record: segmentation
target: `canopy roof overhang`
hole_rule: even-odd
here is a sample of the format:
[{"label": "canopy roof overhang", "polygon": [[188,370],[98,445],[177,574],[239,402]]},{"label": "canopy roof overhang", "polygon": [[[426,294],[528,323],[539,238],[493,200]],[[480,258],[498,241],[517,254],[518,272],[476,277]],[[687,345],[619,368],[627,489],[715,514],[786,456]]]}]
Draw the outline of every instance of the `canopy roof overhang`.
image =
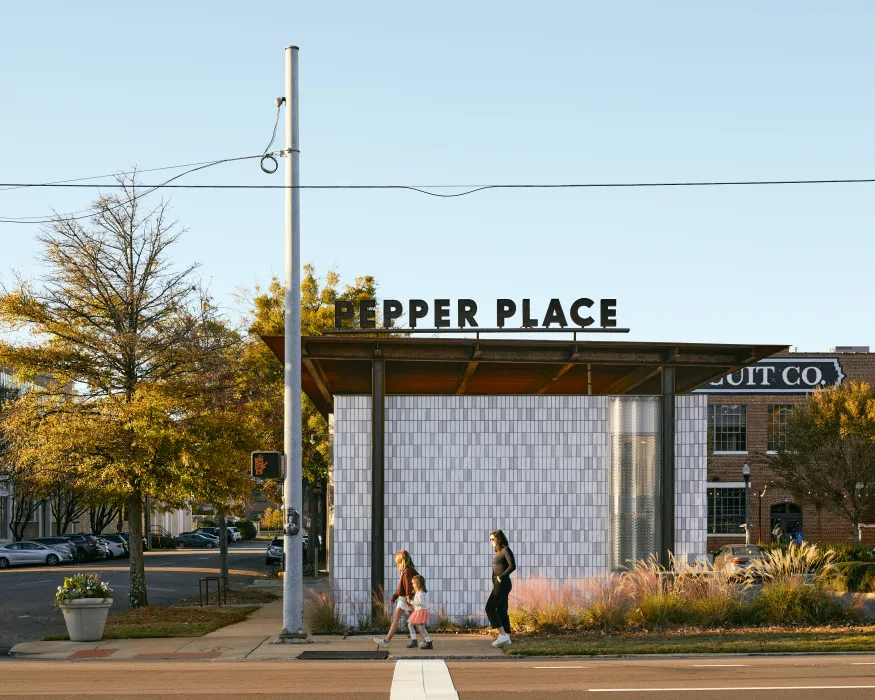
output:
[{"label": "canopy roof overhang", "polygon": [[[392,395],[572,395],[581,394],[604,395],[640,394],[658,395],[662,393],[661,368],[675,367],[675,393],[685,394],[727,374],[787,349],[785,345],[756,345],[500,339],[397,337],[328,336],[302,337],[302,388],[323,415],[333,411],[333,396],[345,394],[367,395],[372,393],[372,361],[385,361],[385,393]],[[285,343],[283,336],[261,336],[282,363]]]}]

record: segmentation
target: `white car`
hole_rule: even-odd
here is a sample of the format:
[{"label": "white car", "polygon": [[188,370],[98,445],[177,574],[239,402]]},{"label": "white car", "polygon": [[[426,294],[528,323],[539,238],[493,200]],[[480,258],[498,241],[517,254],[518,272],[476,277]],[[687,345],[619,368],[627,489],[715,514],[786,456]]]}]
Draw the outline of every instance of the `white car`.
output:
[{"label": "white car", "polygon": [[242,541],[242,534],[238,528],[230,526],[228,526],[227,529],[231,534],[232,538],[232,541]]},{"label": "white car", "polygon": [[55,548],[31,541],[22,541],[0,547],[0,570],[14,565],[35,564],[47,564],[52,566],[73,561],[73,557],[68,550]]},{"label": "white car", "polygon": [[98,540],[101,545],[104,545],[107,553],[107,558],[112,559],[117,558],[122,558],[126,556],[126,549],[124,545],[118,542],[98,537]]}]

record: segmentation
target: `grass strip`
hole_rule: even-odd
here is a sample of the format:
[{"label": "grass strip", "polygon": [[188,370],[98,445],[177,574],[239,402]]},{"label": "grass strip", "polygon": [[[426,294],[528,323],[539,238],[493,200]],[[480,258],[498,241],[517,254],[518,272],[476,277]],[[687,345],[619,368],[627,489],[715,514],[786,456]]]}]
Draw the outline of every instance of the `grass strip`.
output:
[{"label": "grass strip", "polygon": [[813,653],[844,652],[875,652],[875,627],[856,628],[838,627],[800,630],[796,629],[772,629],[760,631],[733,631],[640,633],[636,635],[570,635],[543,637],[517,636],[506,652],[509,656],[581,656],[695,653],[774,653],[798,652]]},{"label": "grass strip", "polygon": [[[184,608],[153,606],[130,609],[108,618],[102,639],[124,639],[186,637],[198,637],[228,625],[243,621],[248,615],[257,610],[259,606],[194,608]],[[43,641],[57,641],[70,639],[67,634],[46,636]]]}]

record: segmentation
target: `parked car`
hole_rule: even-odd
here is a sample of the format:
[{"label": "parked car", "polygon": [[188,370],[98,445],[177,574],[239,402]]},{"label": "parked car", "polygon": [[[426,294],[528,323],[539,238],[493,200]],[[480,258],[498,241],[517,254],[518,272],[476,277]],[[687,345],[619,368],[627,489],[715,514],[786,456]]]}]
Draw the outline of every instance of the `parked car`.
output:
[{"label": "parked car", "polygon": [[107,534],[100,536],[110,543],[114,543],[122,547],[122,553],[120,554],[116,553],[115,556],[126,557],[130,556],[128,539],[120,534]]},{"label": "parked car", "polygon": [[75,544],[62,536],[54,536],[50,537],[35,538],[31,541],[58,549],[62,549],[70,553],[74,561],[79,559],[78,551]]},{"label": "parked car", "polygon": [[[220,531],[218,527],[202,527],[197,529],[193,532],[200,534],[211,536],[218,540],[220,535]],[[233,536],[229,528],[227,531],[227,540],[229,544],[233,541]]]},{"label": "parked car", "polygon": [[177,536],[179,543],[179,547],[201,547],[211,549],[218,546],[216,539],[197,532],[186,532]]},{"label": "parked car", "polygon": [[75,534],[71,535],[62,535],[75,545],[80,555],[79,560],[90,561],[106,558],[107,554],[105,550],[93,535],[81,534]]},{"label": "parked car", "polygon": [[66,550],[52,547],[32,541],[23,541],[21,542],[13,543],[0,547],[0,570],[14,565],[35,564],[47,564],[51,566],[73,561],[73,555]]},{"label": "parked car", "polygon": [[126,543],[114,541],[109,539],[110,536],[98,536],[97,538],[102,547],[104,547],[109,559],[119,558],[123,558],[126,554],[127,547]]},{"label": "parked car", "polygon": [[[272,565],[278,562],[284,570],[285,566],[284,541],[282,537],[275,537],[268,545],[266,556],[266,565]],[[313,566],[309,559],[306,544],[302,548],[302,574],[306,576],[313,574]]]},{"label": "parked car", "polygon": [[232,538],[231,541],[236,541],[234,542],[240,541],[243,539],[241,531],[237,528],[232,526],[228,526],[227,529],[231,534]]},{"label": "parked car", "polygon": [[[130,534],[125,532],[117,532],[115,534],[124,539],[128,543],[128,547],[130,550]],[[142,537],[142,544],[145,551],[147,544],[147,540],[144,534]]]},{"label": "parked car", "polygon": [[744,573],[753,561],[763,558],[763,549],[757,545],[726,545],[714,555],[714,569],[723,573],[729,577],[737,576]]},{"label": "parked car", "polygon": [[282,562],[284,543],[282,537],[275,537],[268,545],[266,553],[266,565],[270,565]]}]

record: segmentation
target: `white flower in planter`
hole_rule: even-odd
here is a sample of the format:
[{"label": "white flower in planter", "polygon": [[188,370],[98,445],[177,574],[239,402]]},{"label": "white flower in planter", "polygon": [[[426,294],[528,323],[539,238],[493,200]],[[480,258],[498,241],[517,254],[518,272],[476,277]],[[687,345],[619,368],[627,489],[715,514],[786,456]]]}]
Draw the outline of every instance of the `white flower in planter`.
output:
[{"label": "white flower in planter", "polygon": [[98,574],[79,574],[66,578],[62,586],[58,587],[55,603],[62,611],[71,641],[99,641],[102,637],[106,619],[112,603],[112,590],[105,582],[101,581]]}]

